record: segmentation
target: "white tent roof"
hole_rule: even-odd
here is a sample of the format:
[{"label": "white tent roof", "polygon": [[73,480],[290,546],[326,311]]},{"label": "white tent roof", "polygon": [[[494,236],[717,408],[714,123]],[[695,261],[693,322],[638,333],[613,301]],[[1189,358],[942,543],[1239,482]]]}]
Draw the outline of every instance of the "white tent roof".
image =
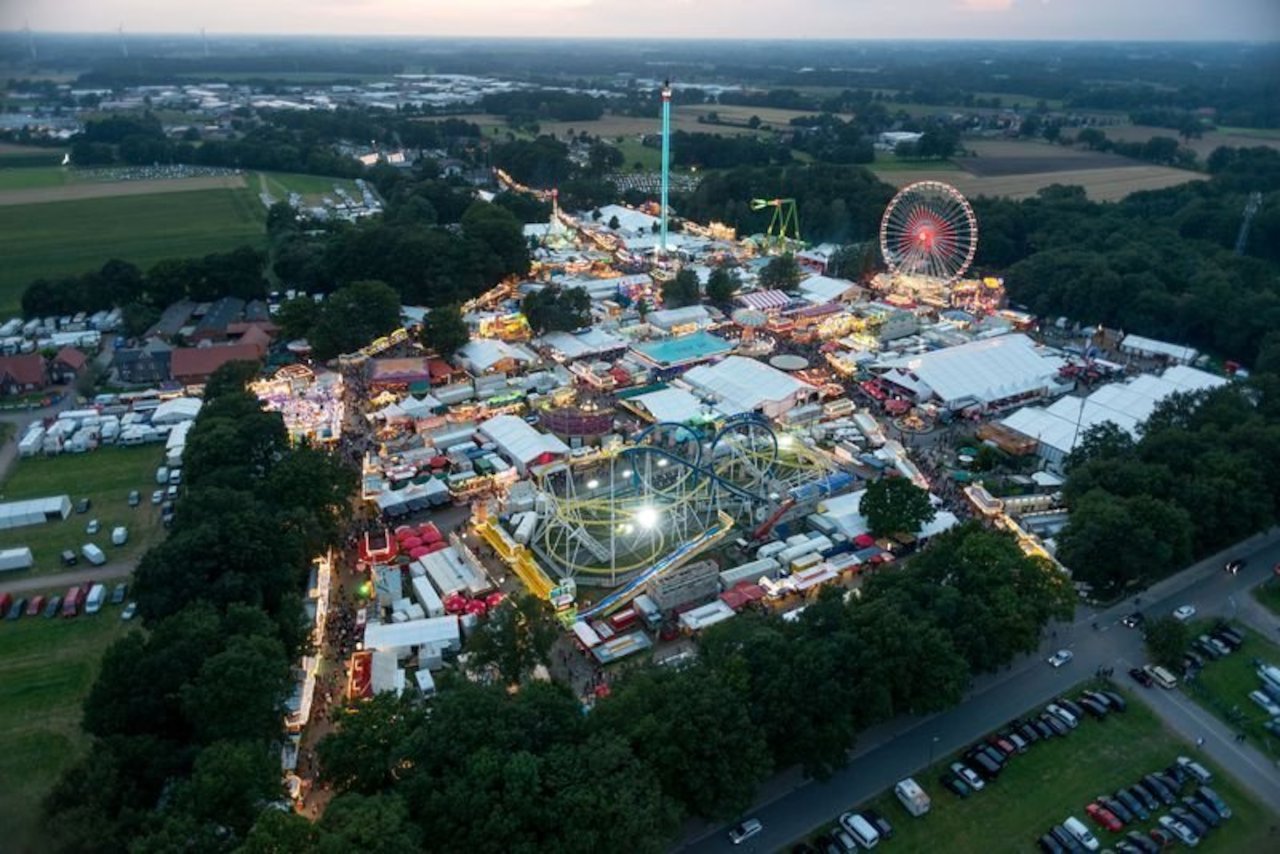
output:
[{"label": "white tent roof", "polygon": [[382,650],[394,651],[416,646],[428,645],[437,647],[456,646],[460,643],[460,630],[456,615],[395,623],[370,623],[366,626],[364,638],[364,649],[375,651]]},{"label": "white tent roof", "polygon": [[[1061,357],[1042,351],[1030,338],[1020,334],[1011,334],[931,352],[888,360],[885,364],[904,372],[912,373],[933,391],[942,402],[949,405],[969,400],[986,403],[1055,386],[1058,372],[1065,362]],[[897,381],[892,372],[887,378]]]},{"label": "white tent roof", "polygon": [[71,504],[69,495],[56,496],[16,501],[0,504],[0,530],[4,530],[28,525],[45,523],[51,515],[63,518],[70,514]]},{"label": "white tent roof", "polygon": [[545,453],[561,455],[569,453],[569,448],[559,439],[552,435],[541,433],[522,419],[513,415],[500,415],[482,422],[479,427],[479,432],[489,440],[495,443],[507,456],[524,464],[532,462]]},{"label": "white tent roof", "polygon": [[1143,354],[1162,355],[1179,361],[1188,362],[1194,361],[1198,355],[1198,351],[1193,348],[1136,335],[1130,334],[1123,338],[1120,345],[1122,350],[1127,351],[1132,350]]},{"label": "white tent roof", "polygon": [[536,361],[536,354],[524,347],[509,344],[500,340],[480,338],[474,338],[457,351],[456,358],[471,370],[481,373],[486,372],[505,359],[509,358],[520,362],[529,363]]},{"label": "white tent roof", "polygon": [[800,283],[799,290],[811,302],[818,304],[837,301],[854,286],[850,281],[838,279],[818,275],[809,277]]},{"label": "white tent roof", "polygon": [[1085,398],[1063,397],[1048,407],[1023,407],[1002,421],[1003,425],[1062,453],[1070,453],[1088,428],[1107,422],[1113,423],[1135,436],[1138,426],[1147,419],[1160,401],[1174,393],[1210,389],[1226,384],[1225,379],[1185,366],[1176,366],[1167,370],[1162,376],[1142,375],[1130,381],[1104,385]]},{"label": "white tent roof", "polygon": [[728,414],[755,410],[766,403],[780,403],[803,391],[811,390],[810,386],[771,366],[752,358],[737,356],[729,356],[717,364],[698,366],[685,373],[682,379],[696,389],[714,395],[718,401],[717,408]]},{"label": "white tent roof", "polygon": [[632,403],[640,406],[649,412],[656,422],[685,423],[702,415],[702,408],[697,396],[683,389],[669,387],[664,389],[636,396],[630,399]]},{"label": "white tent roof", "polygon": [[153,412],[151,420],[153,424],[175,424],[182,421],[194,419],[198,414],[202,406],[202,400],[195,398],[181,397],[164,402]]},{"label": "white tent roof", "polygon": [[[865,490],[859,490],[823,500],[819,507],[819,515],[834,524],[842,534],[851,539],[869,532],[869,527],[859,508]],[[917,536],[921,538],[926,538],[945,531],[959,524],[958,518],[949,511],[939,508],[933,520],[925,524]]]},{"label": "white tent roof", "polygon": [[596,327],[591,327],[579,333],[572,333],[559,331],[548,333],[540,338],[543,344],[557,351],[567,359],[572,360],[627,347],[627,341],[617,336]]},{"label": "white tent roof", "polygon": [[706,308],[700,305],[692,305],[679,308],[661,310],[650,312],[646,317],[646,321],[652,325],[665,329],[679,325],[693,323],[704,323],[710,320],[710,316]]}]

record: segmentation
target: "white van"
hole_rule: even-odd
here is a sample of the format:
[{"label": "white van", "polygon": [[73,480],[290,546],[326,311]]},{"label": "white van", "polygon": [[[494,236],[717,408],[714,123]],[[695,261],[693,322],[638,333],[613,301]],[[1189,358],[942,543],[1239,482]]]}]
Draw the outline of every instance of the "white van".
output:
[{"label": "white van", "polygon": [[879,833],[867,820],[857,813],[847,812],[840,816],[840,823],[844,828],[862,848],[869,849],[874,848],[880,840]]},{"label": "white van", "polygon": [[128,533],[126,526],[117,526],[112,530],[111,537],[111,542],[116,546],[122,546],[127,543]]},{"label": "white van", "polygon": [[1177,679],[1166,669],[1158,665],[1146,665],[1143,669],[1151,676],[1153,680],[1163,688],[1170,690],[1176,687],[1177,683]]},{"label": "white van", "polygon": [[169,481],[169,469],[165,466],[161,466],[157,468],[155,478],[156,483],[160,485],[166,485]]},{"label": "white van", "polygon": [[1098,841],[1084,824],[1074,816],[1070,816],[1063,823],[1063,827],[1083,846],[1090,851],[1096,851],[1100,847]]}]

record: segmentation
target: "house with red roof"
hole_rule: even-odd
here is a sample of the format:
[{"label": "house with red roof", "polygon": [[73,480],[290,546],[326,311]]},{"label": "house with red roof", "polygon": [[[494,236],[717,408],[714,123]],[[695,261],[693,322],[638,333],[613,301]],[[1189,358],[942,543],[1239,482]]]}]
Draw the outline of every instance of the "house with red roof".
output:
[{"label": "house with red roof", "polygon": [[19,394],[43,389],[49,385],[50,377],[44,358],[38,352],[11,356],[0,357],[0,394]]},{"label": "house with red roof", "polygon": [[53,360],[50,372],[55,381],[63,383],[74,383],[80,372],[88,364],[88,358],[83,352],[73,347],[67,346],[57,352]]}]

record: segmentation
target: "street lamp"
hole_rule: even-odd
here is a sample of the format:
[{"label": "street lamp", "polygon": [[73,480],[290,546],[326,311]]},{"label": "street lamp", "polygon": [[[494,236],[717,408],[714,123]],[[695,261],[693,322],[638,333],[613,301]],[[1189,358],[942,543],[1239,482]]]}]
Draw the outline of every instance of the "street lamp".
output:
[{"label": "street lamp", "polygon": [[932,767],[934,756],[934,750],[939,740],[939,736],[933,736],[930,743],[928,767]]}]

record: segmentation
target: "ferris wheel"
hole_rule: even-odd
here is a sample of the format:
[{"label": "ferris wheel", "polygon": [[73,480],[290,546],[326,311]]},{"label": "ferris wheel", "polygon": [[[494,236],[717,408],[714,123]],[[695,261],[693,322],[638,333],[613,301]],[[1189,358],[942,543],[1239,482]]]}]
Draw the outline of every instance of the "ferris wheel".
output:
[{"label": "ferris wheel", "polygon": [[886,208],[880,227],[880,248],[891,273],[931,277],[948,282],[956,281],[968,269],[976,252],[978,232],[977,221],[972,207],[960,192],[950,185],[935,181],[921,181],[906,186],[897,193]]}]

